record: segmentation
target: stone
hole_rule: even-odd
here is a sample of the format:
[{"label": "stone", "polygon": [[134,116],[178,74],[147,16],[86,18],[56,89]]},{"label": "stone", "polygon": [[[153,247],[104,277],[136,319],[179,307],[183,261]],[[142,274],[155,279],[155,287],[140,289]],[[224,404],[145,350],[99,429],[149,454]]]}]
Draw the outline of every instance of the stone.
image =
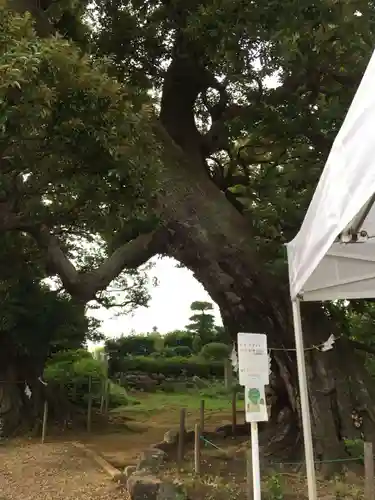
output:
[{"label": "stone", "polygon": [[137,472],[130,476],[127,482],[127,489],[131,500],[158,500],[158,494],[161,484],[161,480],[151,475],[142,475]]},{"label": "stone", "polygon": [[209,385],[209,383],[195,375],[194,377],[193,375],[192,381],[196,386],[199,389],[203,389],[208,387]]},{"label": "stone", "polygon": [[133,465],[128,465],[130,466],[125,467],[124,471],[124,475],[127,480],[137,469],[137,466]]},{"label": "stone", "polygon": [[167,431],[164,436],[164,442],[168,443],[169,444],[176,444],[178,440],[178,435],[179,435],[178,431],[172,429],[172,430]]},{"label": "stone", "polygon": [[175,448],[174,444],[168,443],[164,441],[163,442],[157,443],[153,445],[152,444],[152,448],[160,449],[161,450],[168,454],[169,453]]},{"label": "stone", "polygon": [[136,467],[136,471],[143,471],[158,472],[162,465],[167,459],[167,454],[160,449],[156,448],[150,448],[143,451],[140,457]]},{"label": "stone", "polygon": [[186,500],[186,494],[180,487],[169,482],[164,481],[152,475],[144,475],[138,472],[136,472],[130,476],[127,485],[128,492],[131,500]]},{"label": "stone", "polygon": [[169,482],[162,482],[159,489],[158,493],[157,500],[186,500],[187,496],[185,492],[184,492],[182,488]]}]

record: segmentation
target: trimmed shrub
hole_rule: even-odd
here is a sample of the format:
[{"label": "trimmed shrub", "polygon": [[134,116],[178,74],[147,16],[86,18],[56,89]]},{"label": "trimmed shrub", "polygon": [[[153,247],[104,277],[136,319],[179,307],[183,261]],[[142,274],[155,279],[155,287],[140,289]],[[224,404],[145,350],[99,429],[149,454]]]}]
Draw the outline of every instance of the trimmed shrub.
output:
[{"label": "trimmed shrub", "polygon": [[155,352],[156,350],[156,342],[155,335],[143,335],[140,334],[136,335],[131,335],[122,337],[115,339],[107,340],[106,345],[106,352],[110,355],[114,354],[124,356],[146,356]]},{"label": "trimmed shrub", "polygon": [[177,356],[168,358],[161,357],[157,358],[153,357],[137,356],[138,357],[110,358],[109,363],[109,370],[111,374],[131,372],[142,372],[148,374],[159,373],[168,376],[182,376],[190,377],[197,376],[203,378],[223,378],[224,374],[224,369],[222,361],[213,361],[209,362],[201,357],[194,356],[187,358]]},{"label": "trimmed shrub", "polygon": [[228,359],[231,349],[229,346],[223,343],[215,342],[205,345],[202,349],[200,354],[203,358],[211,360],[221,360]]},{"label": "trimmed shrub", "polygon": [[171,348],[167,347],[160,351],[160,355],[163,357],[168,358],[175,357],[176,355],[175,348]]},{"label": "trimmed shrub", "polygon": [[175,356],[184,357],[189,357],[193,355],[192,349],[187,346],[181,345],[182,346],[177,346],[174,348]]},{"label": "trimmed shrub", "polygon": [[188,347],[191,351],[193,346],[192,347],[194,336],[189,332],[176,330],[168,333],[164,336],[164,346],[167,347],[173,347],[173,348],[181,346]]}]

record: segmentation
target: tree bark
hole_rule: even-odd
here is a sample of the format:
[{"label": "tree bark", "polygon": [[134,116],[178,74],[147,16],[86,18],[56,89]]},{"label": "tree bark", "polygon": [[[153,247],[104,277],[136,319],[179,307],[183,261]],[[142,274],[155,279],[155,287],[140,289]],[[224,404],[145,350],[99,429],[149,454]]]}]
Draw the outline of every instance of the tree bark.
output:
[{"label": "tree bark", "polygon": [[[190,268],[220,308],[224,323],[235,339],[238,331],[263,332],[267,334],[270,347],[278,349],[274,354],[275,385],[277,389],[277,398],[271,423],[278,426],[278,434],[283,438],[279,444],[285,451],[286,443],[295,452],[302,443],[301,414],[295,352],[289,349],[294,349],[294,334],[286,273],[283,282],[276,282],[274,277],[267,272],[260,255],[255,250],[255,244],[250,227],[243,217],[227,200],[224,195],[205,174],[202,165],[197,165],[197,150],[192,152],[191,141],[188,149],[184,150],[185,160],[165,158],[161,175],[163,190],[159,193],[158,206],[161,218],[171,229],[165,252]],[[372,388],[372,382],[364,366],[364,357],[354,350],[347,341],[340,339],[332,351],[322,352],[318,349],[306,350],[306,358],[316,460],[325,460],[345,456],[345,440],[364,436],[368,440],[374,440],[375,406],[375,392]],[[336,324],[330,321],[320,304],[302,304],[305,344],[308,348],[323,343],[336,330]],[[361,427],[355,428],[352,413],[360,415],[363,420]],[[278,444],[274,436],[270,444]],[[179,145],[184,149],[184,142]]]},{"label": "tree bark", "polygon": [[18,428],[28,420],[29,414],[25,399],[25,395],[24,390],[26,386],[25,382],[19,380],[17,369],[15,365],[11,364],[3,365],[2,370],[0,370],[0,439],[7,438],[16,432]]},{"label": "tree bark", "polygon": [[[276,378],[282,378],[283,388],[278,380],[278,402],[275,406],[276,414],[270,422],[278,426],[283,439],[280,443],[279,451],[285,451],[286,441],[295,453],[297,444],[302,445],[301,417],[295,352],[286,350],[294,348],[294,337],[289,296],[286,285],[277,287],[262,265],[260,256],[254,253],[251,234],[240,214],[229,204],[222,193],[207,179],[194,170],[186,171],[180,165],[178,169],[171,169],[165,176],[170,184],[167,189],[169,199],[161,200],[165,220],[173,230],[169,236],[166,253],[190,268],[220,308],[224,323],[229,329],[234,338],[239,331],[267,333],[270,347],[278,349],[273,355]],[[355,351],[348,341],[341,339],[336,342],[332,351],[322,352],[318,349],[309,349],[306,353],[314,441],[317,461],[345,457],[345,439],[354,439],[363,436],[368,440],[375,441],[375,391],[371,380],[364,366],[364,355]],[[302,304],[305,346],[309,348],[325,341],[331,333],[335,333],[336,325],[328,318],[320,304]],[[352,415],[353,411],[362,417],[363,423],[359,429],[355,427]],[[277,444],[277,439],[273,438],[271,444]]]}]

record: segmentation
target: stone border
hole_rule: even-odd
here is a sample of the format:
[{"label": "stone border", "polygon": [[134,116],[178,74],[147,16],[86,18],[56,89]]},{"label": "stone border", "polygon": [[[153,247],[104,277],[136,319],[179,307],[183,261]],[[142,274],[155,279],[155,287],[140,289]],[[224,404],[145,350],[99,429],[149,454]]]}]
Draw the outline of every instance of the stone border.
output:
[{"label": "stone border", "polygon": [[82,443],[78,442],[72,442],[71,444],[76,448],[82,451],[89,457],[94,460],[94,462],[102,468],[107,475],[109,475],[113,481],[122,481],[124,478],[124,474],[119,470],[113,466],[93,449],[89,448]]}]

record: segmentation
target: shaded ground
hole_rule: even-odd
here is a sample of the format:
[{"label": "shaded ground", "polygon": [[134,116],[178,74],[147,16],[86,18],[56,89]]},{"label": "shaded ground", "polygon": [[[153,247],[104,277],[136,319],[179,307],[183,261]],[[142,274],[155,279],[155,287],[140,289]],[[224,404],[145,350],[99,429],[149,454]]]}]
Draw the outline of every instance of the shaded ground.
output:
[{"label": "shaded ground", "polygon": [[[199,419],[200,394],[166,394],[162,393],[142,394],[135,395],[140,402],[137,406],[124,407],[111,412],[109,425],[102,420],[95,423],[92,434],[70,432],[53,436],[50,431],[47,444],[14,442],[0,449],[0,500],[125,500],[126,496],[91,460],[68,441],[81,441],[98,452],[119,469],[135,463],[142,450],[162,440],[166,431],[178,428],[180,408],[185,408],[187,415],[187,429],[191,430]],[[187,447],[184,463],[177,468],[173,462],[169,462],[161,473],[170,479],[183,482],[193,500],[234,500],[246,498],[246,452],[249,446],[248,437],[223,439],[218,437],[213,438],[214,446],[202,443],[201,477],[194,475],[192,445]],[[262,479],[265,498],[272,500],[289,500],[306,499],[307,490],[305,478],[288,467],[278,465],[268,469],[262,465]],[[359,500],[363,498],[363,468],[329,481],[318,480],[319,497],[328,500],[340,498]],[[205,398],[206,411],[205,430],[213,430],[217,427],[231,422],[231,404],[229,398],[220,397],[216,398]],[[238,404],[237,423],[243,423],[243,403]]]},{"label": "shaded ground", "polygon": [[[91,435],[80,435],[78,439],[102,454],[109,462],[120,469],[128,465],[134,464],[141,451],[151,445],[162,441],[165,433],[172,429],[179,429],[179,416],[181,408],[186,408],[186,430],[193,430],[195,423],[199,422],[199,412],[201,396],[193,393],[179,394],[170,394],[160,393],[148,394],[140,393],[135,396],[141,404],[135,406],[119,408],[111,413],[113,425],[103,433],[97,431]],[[218,426],[231,423],[231,400],[227,397],[205,398],[205,430],[215,430]],[[243,403],[239,402],[238,407],[237,419],[239,423],[244,421]]]},{"label": "shaded ground", "polygon": [[124,493],[120,491],[118,486],[108,480],[108,476],[96,467],[92,460],[86,457],[69,443],[31,444],[14,443],[10,446],[5,446],[0,449],[0,500],[97,500],[124,500]]}]

